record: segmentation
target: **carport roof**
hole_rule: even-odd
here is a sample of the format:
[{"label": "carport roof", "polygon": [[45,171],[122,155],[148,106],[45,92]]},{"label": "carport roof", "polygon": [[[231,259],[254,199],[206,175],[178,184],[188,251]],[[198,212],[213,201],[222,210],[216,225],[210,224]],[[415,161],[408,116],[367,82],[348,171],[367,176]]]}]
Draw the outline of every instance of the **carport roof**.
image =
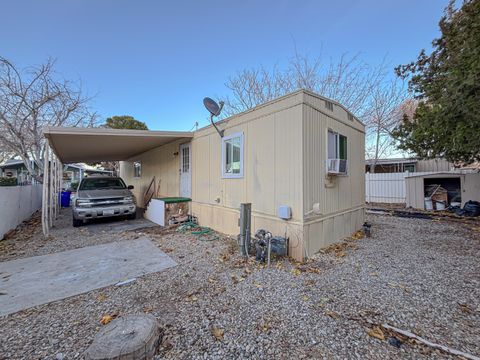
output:
[{"label": "carport roof", "polygon": [[152,149],[176,140],[185,139],[189,139],[193,137],[193,132],[171,131],[156,131],[92,128],[52,127],[46,127],[44,130],[44,136],[48,139],[50,146],[60,160],[64,163],[105,161],[118,161],[125,160]]}]

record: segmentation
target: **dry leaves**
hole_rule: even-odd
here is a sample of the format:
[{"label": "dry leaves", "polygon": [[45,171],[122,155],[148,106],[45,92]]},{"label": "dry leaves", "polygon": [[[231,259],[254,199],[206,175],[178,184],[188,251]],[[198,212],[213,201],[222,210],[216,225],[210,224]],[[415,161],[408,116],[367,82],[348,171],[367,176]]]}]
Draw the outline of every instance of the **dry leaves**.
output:
[{"label": "dry leaves", "polygon": [[469,304],[465,303],[458,303],[459,309],[464,313],[469,314],[473,313],[473,309]]},{"label": "dry leaves", "polygon": [[376,338],[380,340],[385,340],[385,336],[382,330],[379,326],[376,326],[371,329],[368,330],[367,333],[370,336]]},{"label": "dry leaves", "polygon": [[211,330],[212,335],[219,341],[223,340],[224,334],[224,329],[214,326]]},{"label": "dry leaves", "polygon": [[301,270],[298,268],[294,268],[296,269],[292,269],[291,272],[293,275],[298,276],[301,274]]},{"label": "dry leaves", "polygon": [[327,311],[326,309],[325,314],[328,316],[336,320],[337,319],[341,316],[336,312],[328,310]]},{"label": "dry leaves", "polygon": [[398,287],[399,288],[403,290],[408,293],[412,292],[410,291],[412,290],[405,285],[406,284],[400,283],[396,284],[396,283],[389,282],[388,285],[392,288]]},{"label": "dry leaves", "polygon": [[100,322],[102,325],[106,325],[111,322],[111,321],[117,317],[118,317],[118,313],[116,312],[114,313],[105,315],[101,318]]},{"label": "dry leaves", "polygon": [[187,295],[186,301],[189,302],[194,302],[198,301],[198,298],[194,295],[193,294],[188,296]]},{"label": "dry leaves", "polygon": [[230,261],[230,254],[226,253],[222,253],[218,259],[221,263],[224,263],[228,261],[229,259]]}]

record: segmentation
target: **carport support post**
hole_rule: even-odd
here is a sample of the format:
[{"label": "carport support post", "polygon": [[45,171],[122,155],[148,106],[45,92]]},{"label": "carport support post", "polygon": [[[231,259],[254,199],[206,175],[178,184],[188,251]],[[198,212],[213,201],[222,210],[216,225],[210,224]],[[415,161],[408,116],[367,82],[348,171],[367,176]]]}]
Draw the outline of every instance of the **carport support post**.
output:
[{"label": "carport support post", "polygon": [[53,215],[54,217],[53,208],[53,195],[54,175],[53,169],[54,167],[54,163],[53,165],[54,159],[53,152],[50,151],[49,164],[49,172],[50,170],[48,186],[49,198],[49,227],[53,227]]},{"label": "carport support post", "polygon": [[47,237],[49,236],[48,213],[48,201],[49,203],[48,194],[48,185],[49,181],[48,177],[49,173],[49,146],[48,141],[45,146],[44,152],[44,156],[43,160],[44,162],[43,177],[42,191],[43,189],[42,196],[42,228],[44,236]]}]

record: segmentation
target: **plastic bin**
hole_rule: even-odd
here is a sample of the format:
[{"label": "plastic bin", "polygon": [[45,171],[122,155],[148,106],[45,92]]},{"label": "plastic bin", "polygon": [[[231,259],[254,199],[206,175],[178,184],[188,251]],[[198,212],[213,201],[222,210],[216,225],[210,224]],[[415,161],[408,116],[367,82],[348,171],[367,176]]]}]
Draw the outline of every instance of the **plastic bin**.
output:
[{"label": "plastic bin", "polygon": [[66,208],[70,206],[70,198],[71,192],[69,191],[62,191],[61,194],[60,199],[61,197],[61,207],[66,207]]},{"label": "plastic bin", "polygon": [[425,210],[433,210],[433,202],[431,198],[429,197],[425,197]]}]

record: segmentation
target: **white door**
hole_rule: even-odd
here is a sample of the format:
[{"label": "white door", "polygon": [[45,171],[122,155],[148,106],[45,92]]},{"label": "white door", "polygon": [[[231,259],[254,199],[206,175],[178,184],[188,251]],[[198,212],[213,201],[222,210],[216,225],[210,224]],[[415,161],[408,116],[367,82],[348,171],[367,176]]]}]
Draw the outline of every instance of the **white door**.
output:
[{"label": "white door", "polygon": [[191,145],[192,144],[189,143],[180,145],[180,197],[191,197]]}]

